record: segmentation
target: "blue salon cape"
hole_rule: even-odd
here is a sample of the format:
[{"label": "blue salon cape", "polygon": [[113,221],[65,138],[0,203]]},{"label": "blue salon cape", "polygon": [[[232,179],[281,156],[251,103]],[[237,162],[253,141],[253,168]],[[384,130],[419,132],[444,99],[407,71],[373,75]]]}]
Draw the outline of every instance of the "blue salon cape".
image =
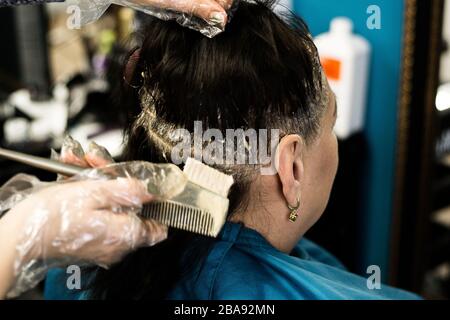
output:
[{"label": "blue salon cape", "polygon": [[[307,239],[302,239],[293,250],[290,255],[276,249],[256,231],[245,227],[241,224],[227,222],[221,232],[216,243],[202,266],[180,282],[170,294],[169,299],[203,300],[208,299],[240,299],[261,300],[270,299],[274,300],[285,299],[393,299],[421,299],[417,295],[382,284],[380,289],[368,289],[366,278],[348,272],[338,260],[322,248]],[[45,290],[45,297],[49,299],[76,299],[82,297],[82,293],[70,292],[62,288],[65,283],[60,277],[62,271],[51,271],[48,277]]]}]

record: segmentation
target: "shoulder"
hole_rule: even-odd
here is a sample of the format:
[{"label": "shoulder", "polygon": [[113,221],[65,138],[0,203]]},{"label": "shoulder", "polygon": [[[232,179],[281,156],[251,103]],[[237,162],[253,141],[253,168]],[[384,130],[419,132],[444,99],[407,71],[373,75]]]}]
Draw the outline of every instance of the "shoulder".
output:
[{"label": "shoulder", "polygon": [[342,264],[343,263],[328,251],[319,245],[305,238],[302,238],[292,252],[296,255],[308,259],[323,263],[324,264],[344,270],[348,269]]},{"label": "shoulder", "polygon": [[180,281],[168,299],[209,300],[286,300],[321,299],[410,299],[411,296],[385,286],[378,293],[368,289],[366,278],[350,273],[344,269],[341,263],[324,249],[305,239],[302,240],[290,255],[279,251],[272,247],[249,231],[248,231],[236,241],[229,241],[230,237],[216,243],[206,258],[198,267],[195,272],[188,274],[184,280]]},{"label": "shoulder", "polygon": [[241,246],[231,246],[226,251],[223,242],[214,248],[199,270],[198,274],[189,276],[185,281],[181,281],[170,297],[176,299],[238,300],[267,300],[302,299],[301,290],[292,287],[291,271],[290,267],[282,256],[273,251],[262,248],[253,248]]},{"label": "shoulder", "polygon": [[236,248],[229,251],[223,261],[217,269],[211,289],[211,299],[266,299],[267,288],[271,288],[276,284],[273,280],[267,267],[260,259]]}]

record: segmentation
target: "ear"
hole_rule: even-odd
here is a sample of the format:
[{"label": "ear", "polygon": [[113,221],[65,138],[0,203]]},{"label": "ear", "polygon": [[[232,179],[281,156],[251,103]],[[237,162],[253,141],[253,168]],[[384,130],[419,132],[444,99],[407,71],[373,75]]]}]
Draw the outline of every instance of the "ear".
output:
[{"label": "ear", "polygon": [[290,205],[295,205],[300,192],[300,182],[303,178],[304,173],[303,156],[305,146],[304,141],[299,135],[288,135],[282,138],[278,146],[276,156],[277,170],[282,186],[282,191],[287,203]]}]

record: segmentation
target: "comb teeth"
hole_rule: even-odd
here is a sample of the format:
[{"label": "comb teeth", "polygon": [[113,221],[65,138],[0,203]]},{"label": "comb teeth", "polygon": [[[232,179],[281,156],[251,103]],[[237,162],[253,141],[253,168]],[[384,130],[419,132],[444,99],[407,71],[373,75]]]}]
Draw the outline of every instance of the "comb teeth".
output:
[{"label": "comb teeth", "polygon": [[145,205],[140,215],[146,218],[151,218],[156,220],[163,224],[176,228],[208,236],[217,236],[219,230],[214,230],[214,223],[213,218],[209,212],[195,207],[184,204],[180,204],[169,200],[162,202],[152,202]]},{"label": "comb teeth", "polygon": [[204,164],[199,161],[192,158],[187,158],[187,160],[183,170],[184,173],[191,182],[196,184],[203,188],[211,191],[225,198],[227,197],[229,189],[233,183],[233,177],[225,174],[219,171]]}]

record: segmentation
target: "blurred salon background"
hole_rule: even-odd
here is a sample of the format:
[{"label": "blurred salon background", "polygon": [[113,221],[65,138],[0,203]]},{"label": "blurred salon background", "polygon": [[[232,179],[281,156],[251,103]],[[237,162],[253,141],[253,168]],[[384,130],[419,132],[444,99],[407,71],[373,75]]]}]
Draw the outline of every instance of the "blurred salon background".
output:
[{"label": "blurred salon background", "polygon": [[[339,138],[340,166],[328,208],[320,221],[307,235],[337,256],[352,271],[367,277],[373,273],[371,266],[380,267],[382,282],[416,292],[430,299],[449,299],[450,293],[450,0],[421,1],[417,0],[282,0],[277,8],[281,17],[284,10],[292,10],[305,19],[315,39],[325,71],[338,100],[339,115],[336,131]],[[34,155],[49,157],[51,148],[58,150],[65,135],[69,134],[86,146],[92,140],[106,147],[118,161],[121,156],[124,111],[114,101],[121,63],[128,51],[137,45],[128,39],[145,17],[128,8],[113,6],[97,22],[78,28],[72,28],[76,12],[70,2],[0,9],[0,146]],[[54,180],[54,175],[0,158],[0,185],[19,172],[33,174],[44,180]],[[41,298],[40,287],[21,298]]]}]

